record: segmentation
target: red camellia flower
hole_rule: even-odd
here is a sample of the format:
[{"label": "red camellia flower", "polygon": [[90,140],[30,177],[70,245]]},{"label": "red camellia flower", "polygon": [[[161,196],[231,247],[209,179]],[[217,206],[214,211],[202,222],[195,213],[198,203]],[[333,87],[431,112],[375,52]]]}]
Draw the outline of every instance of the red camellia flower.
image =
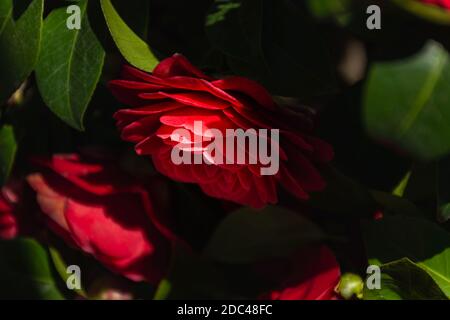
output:
[{"label": "red camellia flower", "polygon": [[2,189],[0,189],[0,239],[11,239],[17,236],[18,232],[18,223],[17,218],[14,212],[15,210],[15,205],[17,201],[16,195],[12,191],[9,187],[5,187]]},{"label": "red camellia flower", "polygon": [[450,0],[421,0],[423,3],[435,5],[443,8],[448,9],[450,10]]},{"label": "red camellia flower", "polygon": [[[151,75],[128,66],[124,67],[123,79],[110,82],[110,88],[119,101],[134,108],[120,110],[114,115],[124,140],[136,143],[135,151],[140,155],[150,155],[158,171],[171,178],[178,181],[198,184],[207,195],[254,207],[260,207],[277,202],[277,182],[299,199],[308,199],[310,192],[323,190],[325,183],[314,164],[328,163],[333,158],[333,151],[329,145],[310,134],[312,127],[310,119],[305,115],[277,105],[265,89],[258,84],[248,79],[240,77],[230,77],[223,79],[213,79],[192,65],[182,56],[177,54],[160,62]],[[220,162],[210,156],[221,152],[216,150],[208,154],[209,150],[205,141],[215,140],[216,134],[211,134],[211,130],[215,130],[225,137],[231,136],[228,130],[236,131],[240,129],[274,148],[279,156],[278,170],[272,175],[263,175],[261,169],[264,165],[255,150],[246,144],[244,148],[233,150],[224,148],[221,153],[226,156],[226,161]],[[174,147],[181,144],[183,152],[202,155],[210,161],[206,163],[174,163],[172,153]],[[272,129],[279,129],[279,142],[271,136],[262,134]],[[236,162],[239,152],[249,159],[257,161]],[[187,130],[192,136],[179,135],[179,129]],[[228,150],[235,153],[229,157]]]},{"label": "red camellia flower", "polygon": [[298,252],[288,264],[285,264],[283,272],[278,274],[281,278],[281,284],[279,288],[263,296],[264,299],[277,300],[333,300],[338,299],[334,289],[339,282],[341,274],[339,266],[333,253],[329,248],[325,246],[318,247],[313,247],[304,249]]},{"label": "red camellia flower", "polygon": [[336,300],[338,297],[334,290],[340,279],[340,269],[335,257],[331,250],[325,246],[318,247],[312,247],[304,249],[297,253],[289,263],[281,265],[274,266],[264,269],[268,277],[277,278],[280,284],[279,288],[263,296],[262,299],[279,300]]},{"label": "red camellia flower", "polygon": [[152,191],[137,182],[108,161],[88,158],[77,155],[63,155],[47,159],[37,159],[33,161],[43,169],[39,172],[29,175],[27,181],[37,193],[37,200],[49,227],[70,244],[93,256],[112,271],[135,281],[147,281],[155,285],[166,272],[171,250],[171,234],[159,221],[152,199]]}]

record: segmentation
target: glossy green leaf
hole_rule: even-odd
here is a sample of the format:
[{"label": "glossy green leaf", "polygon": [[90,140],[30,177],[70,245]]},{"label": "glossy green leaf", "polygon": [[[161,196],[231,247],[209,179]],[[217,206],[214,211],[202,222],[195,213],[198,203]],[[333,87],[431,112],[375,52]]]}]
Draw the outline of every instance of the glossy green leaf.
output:
[{"label": "glossy green leaf", "polygon": [[47,106],[60,118],[71,126],[79,130],[83,130],[83,118],[101,74],[105,55],[104,50],[90,27],[86,12],[87,0],[79,1],[81,12],[81,29],[68,30],[66,23],[68,16],[64,7],[51,12],[45,21],[43,31],[42,49],[36,71],[39,90]]},{"label": "glossy green leaf", "polygon": [[404,60],[389,62],[378,63],[372,66],[369,74],[364,101],[364,121],[371,136],[377,140],[394,144],[399,148],[407,151],[417,158],[428,160],[437,158],[450,152],[450,127],[448,123],[450,119],[450,65],[449,56],[445,49],[438,43],[430,41],[419,54]]},{"label": "glossy green leaf", "polygon": [[122,19],[112,4],[110,0],[100,0],[103,13],[112,36],[119,50],[126,60],[132,65],[142,70],[151,72],[158,63],[158,59],[155,57],[147,43],[137,36],[129,26]]},{"label": "glossy green leaf", "polygon": [[[149,21],[149,7],[150,5],[148,0],[134,0],[131,2],[120,0],[113,0],[111,1],[117,13],[120,13],[120,16],[124,22],[128,25],[133,32],[143,40],[145,41],[147,37]],[[100,17],[104,24],[104,18],[100,16]]]},{"label": "glossy green leaf", "polygon": [[17,149],[17,146],[14,134],[14,129],[10,126],[4,126],[0,128],[0,186],[4,185],[7,180],[13,165]]},{"label": "glossy green leaf", "polygon": [[38,58],[41,38],[43,7],[43,0],[33,0],[19,18],[15,21],[13,17],[13,0],[2,0],[0,6],[0,99],[0,104],[6,100],[22,83],[28,77],[35,67]]},{"label": "glossy green leaf", "polygon": [[370,264],[382,265],[388,263],[404,258],[408,258],[422,268],[431,276],[445,294],[450,298],[450,234],[439,226],[427,220],[405,216],[398,215],[394,216],[385,216],[382,220],[366,222],[363,226],[363,235],[364,237]]},{"label": "glossy green leaf", "polygon": [[366,286],[364,289],[364,299],[367,300],[448,300],[446,296],[433,279],[427,272],[407,258],[405,258],[385,264],[380,267],[381,273],[381,278],[380,289],[370,289]]},{"label": "glossy green leaf", "polygon": [[62,295],[58,289],[53,277],[47,252],[39,243],[34,240],[28,239],[18,239],[11,241],[0,241],[0,292],[1,298],[16,299],[63,299]]},{"label": "glossy green leaf", "polygon": [[238,210],[228,215],[217,229],[205,250],[205,254],[213,258],[218,261],[230,263],[248,263],[273,258],[287,256],[302,246],[323,240],[324,236],[318,227],[308,220],[300,215],[283,208],[270,206],[260,210],[255,210],[247,208]]}]

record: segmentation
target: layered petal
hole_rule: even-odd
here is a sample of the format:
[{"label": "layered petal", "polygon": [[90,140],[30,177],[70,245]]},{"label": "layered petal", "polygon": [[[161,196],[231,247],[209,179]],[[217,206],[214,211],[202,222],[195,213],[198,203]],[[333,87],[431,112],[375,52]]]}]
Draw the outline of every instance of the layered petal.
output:
[{"label": "layered petal", "polygon": [[[274,268],[274,272],[280,281],[280,287],[262,296],[263,299],[276,300],[332,300],[337,299],[337,295],[334,290],[340,279],[340,268],[332,251],[326,246],[309,247],[298,252],[289,263],[281,268]],[[278,272],[282,269],[282,275]],[[268,273],[272,270],[264,270]]]},{"label": "layered petal", "polygon": [[[177,181],[198,184],[209,196],[259,208],[278,201],[278,185],[282,186],[298,198],[305,200],[309,198],[309,193],[322,190],[326,185],[316,166],[328,162],[333,158],[332,148],[326,143],[311,135],[311,121],[306,113],[298,113],[278,106],[264,87],[249,79],[241,77],[230,77],[222,79],[214,79],[206,75],[182,56],[177,54],[160,62],[151,75],[130,67],[125,67],[122,79],[112,81],[110,86],[117,99],[128,106],[114,114],[123,139],[135,143],[135,150],[140,155],[151,156],[156,169],[163,174]],[[271,172],[266,170],[263,176],[263,169],[273,164],[275,169]],[[272,136],[272,129],[277,129],[279,134]]]},{"label": "layered petal", "polygon": [[14,214],[14,208],[10,201],[6,198],[2,192],[0,192],[0,239],[11,239],[17,236],[18,232],[18,224],[16,216]]},{"label": "layered petal", "polygon": [[91,255],[112,271],[127,277],[134,281],[145,281],[155,284],[164,276],[168,265],[171,249],[171,240],[167,236],[167,231],[157,219],[152,205],[150,190],[141,185],[109,163],[84,159],[78,155],[61,156],[44,159],[34,160],[42,169],[38,172],[28,176],[27,181],[36,192],[38,203],[51,229],[73,246]]},{"label": "layered petal", "polygon": [[0,188],[0,239],[6,240],[13,239],[20,235],[30,233],[31,229],[29,226],[29,221],[23,221],[21,209],[19,204],[22,199],[21,190],[23,186],[19,181],[9,181],[4,187]]}]

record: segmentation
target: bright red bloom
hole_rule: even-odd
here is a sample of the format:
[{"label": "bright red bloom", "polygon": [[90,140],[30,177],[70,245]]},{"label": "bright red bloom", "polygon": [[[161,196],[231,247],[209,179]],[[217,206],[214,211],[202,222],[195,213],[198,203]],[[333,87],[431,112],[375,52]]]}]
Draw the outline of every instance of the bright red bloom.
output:
[{"label": "bright red bloom", "polygon": [[436,5],[437,6],[450,10],[450,0],[421,0],[421,2],[428,4]]},{"label": "bright red bloom", "polygon": [[38,159],[34,161],[43,168],[40,172],[29,175],[27,179],[32,188],[36,191],[38,204],[45,215],[48,226],[70,244],[93,256],[112,271],[135,281],[146,281],[155,284],[163,277],[167,269],[171,250],[171,234],[158,220],[152,198],[152,191],[137,182],[109,162],[83,158],[77,155],[55,156],[50,159]]},{"label": "bright red bloom", "polygon": [[[309,192],[320,191],[325,187],[325,183],[314,164],[329,162],[333,156],[333,151],[329,145],[310,134],[311,122],[306,115],[297,113],[277,105],[266,90],[258,84],[248,79],[240,77],[231,77],[223,79],[213,79],[195,67],[183,56],[177,54],[160,62],[151,75],[128,66],[124,68],[123,79],[111,81],[110,88],[119,101],[134,108],[120,110],[114,115],[124,140],[136,143],[135,149],[138,155],[150,155],[157,170],[167,176],[178,181],[198,184],[207,195],[254,207],[260,207],[278,202],[277,185],[279,183],[287,190],[300,199],[308,199]],[[260,175],[261,163],[251,164],[174,164],[171,158],[171,151],[180,141],[181,137],[173,132],[180,128],[187,129],[194,136],[207,138],[206,129],[218,129],[226,137],[226,129],[255,129],[261,139],[258,129],[279,129],[280,137],[279,160],[279,170],[276,175]],[[185,151],[196,153],[205,151],[195,147],[193,141],[185,141]],[[194,131],[195,121],[201,121],[204,127],[200,132]],[[248,144],[244,152],[250,157],[256,156],[248,149]]]},{"label": "bright red bloom", "polygon": [[7,187],[2,188],[4,189],[0,189],[0,239],[10,239],[15,238],[18,234],[18,223],[17,218],[15,214],[15,208],[17,200],[16,195]]},{"label": "bright red bloom", "polygon": [[340,268],[332,251],[325,245],[320,247],[308,248],[298,252],[288,264],[283,265],[283,268],[270,268],[265,270],[269,277],[277,277],[280,282],[279,288],[270,292],[262,297],[263,299],[278,300],[336,300],[338,297],[334,290],[340,279]]}]

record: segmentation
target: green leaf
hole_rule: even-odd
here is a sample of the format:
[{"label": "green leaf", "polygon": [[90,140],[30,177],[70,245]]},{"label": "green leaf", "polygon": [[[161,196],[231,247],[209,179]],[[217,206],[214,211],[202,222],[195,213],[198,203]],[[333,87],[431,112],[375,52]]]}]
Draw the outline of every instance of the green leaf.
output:
[{"label": "green leaf", "polygon": [[0,104],[10,96],[25,80],[30,75],[34,68],[38,59],[41,38],[43,7],[43,0],[35,0],[30,4],[17,21],[13,19],[13,0],[2,0],[0,6],[0,71]]},{"label": "green leaf", "polygon": [[366,87],[366,92],[364,100],[364,121],[371,136],[377,140],[393,144],[420,159],[431,160],[444,155],[450,151],[450,108],[448,104],[450,100],[450,70],[449,55],[440,44],[430,41],[419,54],[407,59],[398,61],[378,63],[371,68]]},{"label": "green leaf", "polygon": [[154,298],[158,300],[175,299],[185,299],[188,297],[192,297],[204,299],[209,298],[221,299],[228,297],[230,290],[230,283],[224,279],[224,273],[212,263],[203,257],[194,253],[180,245],[175,245],[171,259],[171,265],[167,277],[161,281],[160,285],[157,289]]},{"label": "green leaf", "polygon": [[17,151],[17,146],[15,138],[14,133],[13,127],[9,126],[4,126],[0,128],[0,187],[6,183],[14,163],[15,156]]},{"label": "green leaf", "polygon": [[154,55],[148,45],[140,38],[132,30],[122,19],[112,4],[110,0],[101,0],[101,7],[109,29],[114,40],[119,50],[126,60],[132,65],[140,69],[148,72],[152,71],[159,61]]},{"label": "green leaf", "polygon": [[[247,3],[243,3],[238,1],[232,1],[225,3],[219,0],[215,1],[216,6],[213,11],[207,18],[206,22],[207,32],[211,42],[227,55],[234,59],[238,59],[250,63],[249,69],[254,69],[261,65],[261,72],[267,72],[267,65],[264,64],[264,60],[261,43],[262,23],[262,1],[256,0],[251,0]],[[237,32],[245,37],[236,38]]]},{"label": "green leaf", "polygon": [[321,19],[333,17],[343,24],[348,20],[350,12],[349,13],[349,8],[351,1],[349,0],[335,0],[331,1],[327,0],[307,0],[307,5],[312,14],[318,18]]},{"label": "green leaf", "polygon": [[23,238],[11,241],[0,241],[0,297],[4,299],[63,299],[62,295],[58,289],[51,272],[47,251],[35,240]]},{"label": "green leaf", "polygon": [[191,250],[180,245],[176,245],[173,251],[171,265],[169,269],[167,277],[161,281],[160,285],[155,294],[154,299],[167,299],[171,300],[190,299],[244,299],[254,297],[263,292],[262,288],[266,288],[267,284],[264,284],[259,277],[255,275],[253,268],[242,266],[237,267],[229,265],[224,265],[211,260],[204,256],[197,254]]},{"label": "green leaf", "polygon": [[255,210],[248,208],[240,209],[228,215],[217,229],[205,250],[205,254],[213,258],[217,261],[232,263],[246,263],[287,256],[302,246],[323,240],[324,236],[317,226],[305,218],[300,215],[283,208],[270,206],[260,210]]},{"label": "green leaf", "polygon": [[179,200],[171,205],[179,227],[178,232],[183,235],[186,240],[195,248],[203,248],[205,244],[211,237],[216,227],[221,221],[226,214],[224,208],[214,199],[205,195],[201,190],[193,185],[185,184],[171,181],[167,197]]},{"label": "green leaf", "polygon": [[408,184],[411,175],[411,171],[408,171],[399,183],[394,189],[392,192],[393,195],[400,197],[402,197]]},{"label": "green leaf", "polygon": [[437,187],[436,185],[437,193],[436,199],[437,205],[437,218],[439,222],[444,223],[450,219],[450,157],[446,157],[438,161],[436,165]]},{"label": "green leaf", "polygon": [[334,214],[339,214],[347,216],[359,217],[366,216],[372,216],[374,212],[377,208],[377,204],[368,190],[363,186],[357,182],[351,179],[332,167],[324,167],[322,173],[327,184],[326,188],[321,192],[313,193],[308,203],[311,207]]},{"label": "green leaf", "polygon": [[45,21],[43,31],[42,49],[36,71],[37,81],[40,92],[46,104],[58,117],[71,126],[79,130],[83,130],[83,118],[99,79],[102,70],[105,54],[103,49],[90,26],[86,12],[87,0],[77,2],[81,10],[81,29],[69,30],[66,25],[68,15],[64,7],[51,12]]},{"label": "green leaf", "polygon": [[206,25],[207,27],[212,26],[223,21],[225,21],[226,17],[226,15],[230,13],[230,11],[237,9],[241,6],[241,4],[237,2],[227,2],[225,3],[217,3],[216,10],[207,16]]},{"label": "green leaf", "polygon": [[384,264],[380,267],[381,273],[381,278],[380,289],[368,289],[366,285],[364,289],[364,299],[367,300],[448,300],[446,296],[439,287],[430,275],[416,264],[406,258]]},{"label": "green leaf", "polygon": [[13,9],[12,0],[6,0],[1,2],[0,3],[0,34],[3,34],[5,28],[8,23],[12,19]]},{"label": "green leaf", "polygon": [[171,290],[171,283],[166,279],[162,279],[159,284],[154,295],[154,300],[165,300],[169,297]]},{"label": "green leaf", "polygon": [[424,216],[423,212],[407,199],[388,193],[374,190],[370,192],[381,208],[384,214],[401,215],[405,215],[414,217],[423,218]]},{"label": "green leaf", "polygon": [[411,174],[407,185],[404,192],[403,197],[416,204],[426,215],[428,219],[433,220],[436,218],[438,187],[438,160],[426,163],[414,163],[411,169]]},{"label": "green leaf", "polygon": [[[58,249],[50,245],[48,249],[50,257],[57,272],[63,281],[66,283],[69,278],[71,274],[67,273],[68,267],[68,265],[62,256]],[[77,288],[73,289],[77,294],[87,299],[87,295],[84,288],[83,287],[79,289]]]},{"label": "green leaf", "polygon": [[383,265],[406,257],[423,269],[431,276],[445,294],[450,298],[450,234],[435,224],[427,220],[404,216],[397,215],[395,216],[386,216],[382,219],[377,221],[369,221],[363,225],[363,235],[364,237],[370,264]]},{"label": "green leaf", "polygon": [[[120,13],[120,16],[125,23],[141,38],[145,41],[147,37],[149,20],[149,0],[134,0],[131,2],[120,0],[112,0],[112,3],[116,11],[116,12]],[[101,15],[102,23],[104,23],[104,19]]]}]

